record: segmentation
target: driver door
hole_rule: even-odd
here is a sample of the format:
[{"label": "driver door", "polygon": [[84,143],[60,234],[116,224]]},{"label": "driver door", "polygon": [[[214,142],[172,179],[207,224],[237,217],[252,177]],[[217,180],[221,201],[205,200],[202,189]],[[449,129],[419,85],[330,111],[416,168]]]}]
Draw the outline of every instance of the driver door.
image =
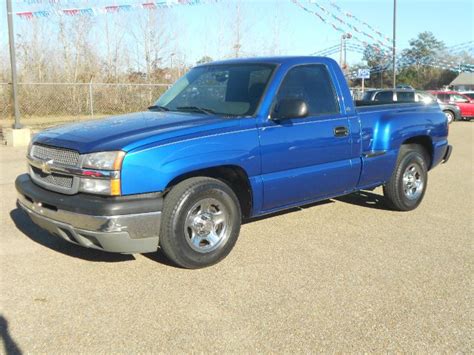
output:
[{"label": "driver door", "polygon": [[330,73],[325,65],[319,64],[295,66],[286,75],[279,89],[276,100],[287,99],[299,99],[305,101],[308,107],[308,115],[303,118],[287,118],[283,120],[267,119],[260,128],[263,189],[263,210],[267,211],[290,205],[337,195],[351,190],[356,186],[360,172],[360,163],[359,152],[353,148],[354,135],[359,133],[357,117],[347,117],[341,110]]}]

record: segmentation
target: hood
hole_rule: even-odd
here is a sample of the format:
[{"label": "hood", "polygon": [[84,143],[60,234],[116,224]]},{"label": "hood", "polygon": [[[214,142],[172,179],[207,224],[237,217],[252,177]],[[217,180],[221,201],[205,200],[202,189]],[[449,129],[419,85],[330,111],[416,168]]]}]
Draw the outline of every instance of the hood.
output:
[{"label": "hood", "polygon": [[155,112],[148,111],[118,116],[113,116],[105,119],[69,124],[45,130],[36,135],[33,142],[76,150],[82,154],[99,151],[120,150],[129,151],[142,146],[187,135],[198,135],[205,131],[212,134],[239,125],[239,120],[200,114],[180,112]]}]

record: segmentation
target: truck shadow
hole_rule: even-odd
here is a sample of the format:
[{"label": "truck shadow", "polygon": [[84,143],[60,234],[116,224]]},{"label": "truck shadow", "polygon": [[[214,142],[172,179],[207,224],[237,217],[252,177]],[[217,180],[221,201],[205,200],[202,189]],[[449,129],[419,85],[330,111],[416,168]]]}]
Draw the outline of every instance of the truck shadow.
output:
[{"label": "truck shadow", "polygon": [[37,243],[48,248],[63,254],[73,257],[89,261],[102,262],[120,262],[132,260],[136,260],[133,255],[129,255],[103,252],[99,250],[84,248],[65,241],[59,237],[53,235],[35,225],[24,212],[17,208],[10,212],[10,216],[18,229],[27,237]]},{"label": "truck shadow", "polygon": [[336,201],[338,201],[358,206],[375,209],[384,210],[391,210],[387,205],[383,196],[371,192],[365,191],[359,191],[354,193],[335,198]]},{"label": "truck shadow", "polygon": [[331,199],[319,201],[317,202],[288,209],[265,215],[244,220],[243,224],[249,223],[266,219],[282,215],[284,215],[300,211],[304,209],[315,207],[326,204],[334,203],[338,201],[362,207],[375,209],[386,210],[391,210],[386,204],[383,196],[367,191],[357,191],[357,192]]},{"label": "truck shadow", "polygon": [[326,204],[330,204],[336,202],[328,198],[328,200],[324,200],[304,205],[287,209],[280,211],[268,214],[261,216],[250,218],[243,220],[242,224],[245,224],[263,220],[274,217],[284,215],[301,211],[304,209],[310,208]]},{"label": "truck shadow", "polygon": [[184,268],[170,261],[165,255],[160,248],[155,252],[151,253],[147,253],[141,254],[141,255],[150,260],[164,265],[173,267],[179,269],[184,269]]}]

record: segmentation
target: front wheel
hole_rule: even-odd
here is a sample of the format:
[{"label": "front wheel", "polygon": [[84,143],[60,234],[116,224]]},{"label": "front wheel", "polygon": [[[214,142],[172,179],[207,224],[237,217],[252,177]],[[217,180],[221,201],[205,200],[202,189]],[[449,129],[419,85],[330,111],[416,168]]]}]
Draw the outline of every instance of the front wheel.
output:
[{"label": "front wheel", "polygon": [[184,181],[175,186],[165,198],[162,216],[160,235],[160,246],[167,257],[179,266],[192,269],[205,267],[217,263],[229,254],[236,242],[240,231],[241,221],[241,212],[239,202],[232,189],[220,180],[204,177],[196,177]]},{"label": "front wheel", "polygon": [[424,196],[426,190],[428,179],[428,166],[429,158],[424,148],[419,145],[413,144],[402,145],[400,149],[397,165],[389,181],[383,188],[384,195],[388,203],[392,209],[400,211],[409,211],[415,209],[421,202]]}]

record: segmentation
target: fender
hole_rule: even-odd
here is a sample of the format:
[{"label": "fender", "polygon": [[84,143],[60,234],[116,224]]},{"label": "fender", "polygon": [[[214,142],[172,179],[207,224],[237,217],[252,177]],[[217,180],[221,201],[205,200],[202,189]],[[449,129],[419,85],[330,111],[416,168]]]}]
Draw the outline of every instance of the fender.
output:
[{"label": "fender", "polygon": [[[243,169],[249,177],[258,175],[260,171],[258,136],[256,127],[221,134],[209,135],[169,143],[150,147],[136,149],[130,152],[125,156],[122,167],[122,194],[127,195],[148,192],[156,192],[163,191],[172,180],[184,174],[198,170],[227,165],[234,165]],[[136,174],[137,170],[141,174]]]},{"label": "fender", "polygon": [[362,188],[369,186],[382,184],[389,180],[395,167],[400,147],[406,142],[415,139],[425,139],[429,142],[431,158],[433,167],[441,161],[442,157],[443,147],[447,145],[447,132],[448,128],[445,115],[439,109],[438,104],[428,105],[401,105],[396,109],[391,108],[381,115],[379,111],[367,111],[361,110],[363,135],[363,153],[362,158],[363,166],[362,173],[358,186]]}]

